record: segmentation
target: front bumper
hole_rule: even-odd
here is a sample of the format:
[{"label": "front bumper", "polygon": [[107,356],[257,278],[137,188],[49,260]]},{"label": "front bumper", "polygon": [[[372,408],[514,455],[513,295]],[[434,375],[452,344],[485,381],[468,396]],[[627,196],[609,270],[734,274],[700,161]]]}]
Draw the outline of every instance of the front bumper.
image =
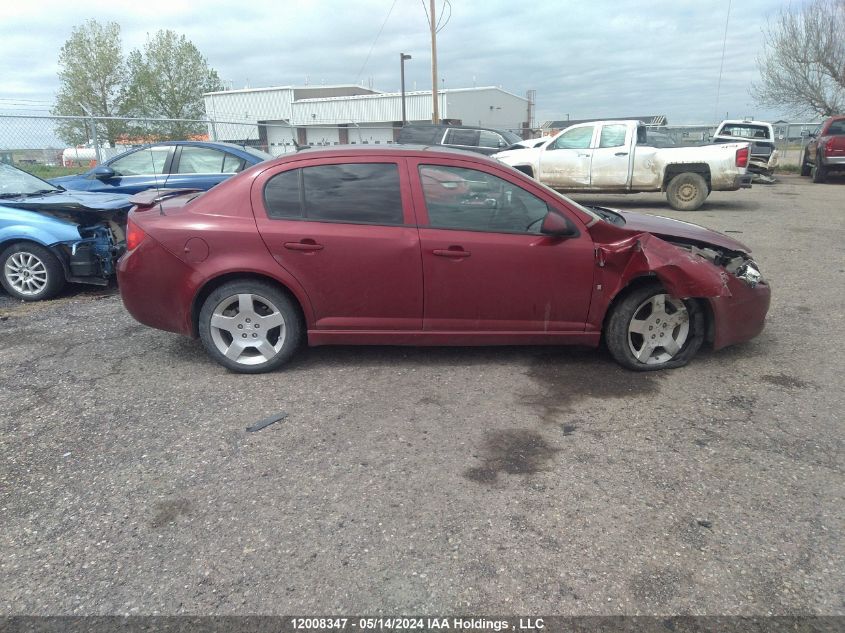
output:
[{"label": "front bumper", "polygon": [[712,345],[715,350],[750,340],[760,334],[764,328],[766,315],[770,306],[771,290],[767,282],[761,282],[753,288],[743,281],[730,274],[727,284],[731,296],[710,297],[709,301],[713,316]]}]

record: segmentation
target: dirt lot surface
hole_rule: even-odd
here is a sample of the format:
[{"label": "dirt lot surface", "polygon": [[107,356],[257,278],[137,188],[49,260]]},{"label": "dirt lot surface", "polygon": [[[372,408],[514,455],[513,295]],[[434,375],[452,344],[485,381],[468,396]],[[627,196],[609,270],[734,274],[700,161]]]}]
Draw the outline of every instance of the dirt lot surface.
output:
[{"label": "dirt lot surface", "polygon": [[[765,333],[746,345],[701,355],[683,370],[644,374],[623,371],[603,352],[557,348],[321,348],[304,351],[286,370],[263,376],[237,376],[210,362],[198,342],[138,325],[124,310],[117,294],[76,289],[49,303],[22,305],[0,295],[0,603],[4,614],[489,613],[600,614],[845,614],[845,547],[843,543],[843,339],[845,271],[845,180],[820,186],[793,175],[776,185],[714,195],[698,213],[673,213],[660,195],[600,196],[599,203],[676,217],[727,232],[750,245],[773,287],[773,303]],[[288,418],[253,434],[244,427],[283,410]]]}]

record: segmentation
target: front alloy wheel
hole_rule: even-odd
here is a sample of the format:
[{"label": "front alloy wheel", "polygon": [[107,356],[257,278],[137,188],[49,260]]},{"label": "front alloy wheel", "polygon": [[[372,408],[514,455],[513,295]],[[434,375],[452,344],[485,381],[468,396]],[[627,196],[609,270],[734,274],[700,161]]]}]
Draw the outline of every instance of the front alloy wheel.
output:
[{"label": "front alloy wheel", "polygon": [[302,330],[298,313],[287,296],[271,285],[258,282],[234,282],[225,285],[213,292],[204,303],[200,315],[200,336],[206,349],[217,361],[233,371],[248,373],[258,373],[272,370],[284,363],[292,354],[298,345]]},{"label": "front alloy wheel", "polygon": [[647,365],[667,363],[679,353],[687,341],[690,327],[688,311],[681,300],[673,298],[666,294],[657,294],[642,302],[636,309],[628,325],[628,342],[629,350],[638,361]]},{"label": "front alloy wheel", "polygon": [[630,291],[616,303],[607,321],[604,334],[607,347],[614,359],[626,368],[638,371],[645,371],[684,366],[701,346],[704,336],[704,316],[696,300],[683,300],[671,296],[655,282]]},{"label": "front alloy wheel", "polygon": [[52,298],[63,288],[65,281],[62,265],[48,249],[37,244],[19,243],[8,247],[0,256],[0,264],[2,275],[0,281],[5,289],[11,296],[26,301],[35,301]]}]

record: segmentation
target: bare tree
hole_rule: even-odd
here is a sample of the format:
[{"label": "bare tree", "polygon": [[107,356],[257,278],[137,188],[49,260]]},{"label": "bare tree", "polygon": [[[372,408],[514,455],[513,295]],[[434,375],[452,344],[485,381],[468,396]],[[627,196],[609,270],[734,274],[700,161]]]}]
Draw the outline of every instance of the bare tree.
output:
[{"label": "bare tree", "polygon": [[788,111],[796,115],[813,113],[824,117],[845,111],[845,0],[812,0],[797,11],[789,9],[783,10],[769,23],[765,31],[765,52],[757,61],[762,80],[751,87],[752,95],[763,105]]}]

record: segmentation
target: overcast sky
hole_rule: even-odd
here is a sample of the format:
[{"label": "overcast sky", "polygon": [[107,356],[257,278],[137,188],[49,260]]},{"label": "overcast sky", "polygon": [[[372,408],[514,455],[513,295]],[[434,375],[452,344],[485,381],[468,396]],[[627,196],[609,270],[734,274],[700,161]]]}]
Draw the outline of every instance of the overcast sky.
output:
[{"label": "overcast sky", "polygon": [[[445,88],[495,85],[519,95],[536,89],[536,123],[551,119],[663,114],[674,124],[718,121],[726,115],[775,119],[786,113],[760,108],[748,93],[749,84],[757,78],[756,58],[762,47],[762,29],[770,16],[789,4],[788,0],[546,0],[524,2],[510,0],[452,0],[452,17],[438,35],[439,75]],[[202,52],[224,80],[234,88],[282,85],[360,83],[382,91],[399,91],[399,52],[414,56],[406,65],[406,88],[431,89],[430,44],[423,0],[302,0],[199,2],[146,0],[130,2],[3,0],[0,15],[0,112],[49,109],[57,89],[57,54],[74,27],[89,18],[120,23],[125,51],[142,46],[148,33],[167,28],[186,35]],[[717,104],[717,89],[724,40],[724,67]],[[726,40],[723,35],[731,3]]]}]

